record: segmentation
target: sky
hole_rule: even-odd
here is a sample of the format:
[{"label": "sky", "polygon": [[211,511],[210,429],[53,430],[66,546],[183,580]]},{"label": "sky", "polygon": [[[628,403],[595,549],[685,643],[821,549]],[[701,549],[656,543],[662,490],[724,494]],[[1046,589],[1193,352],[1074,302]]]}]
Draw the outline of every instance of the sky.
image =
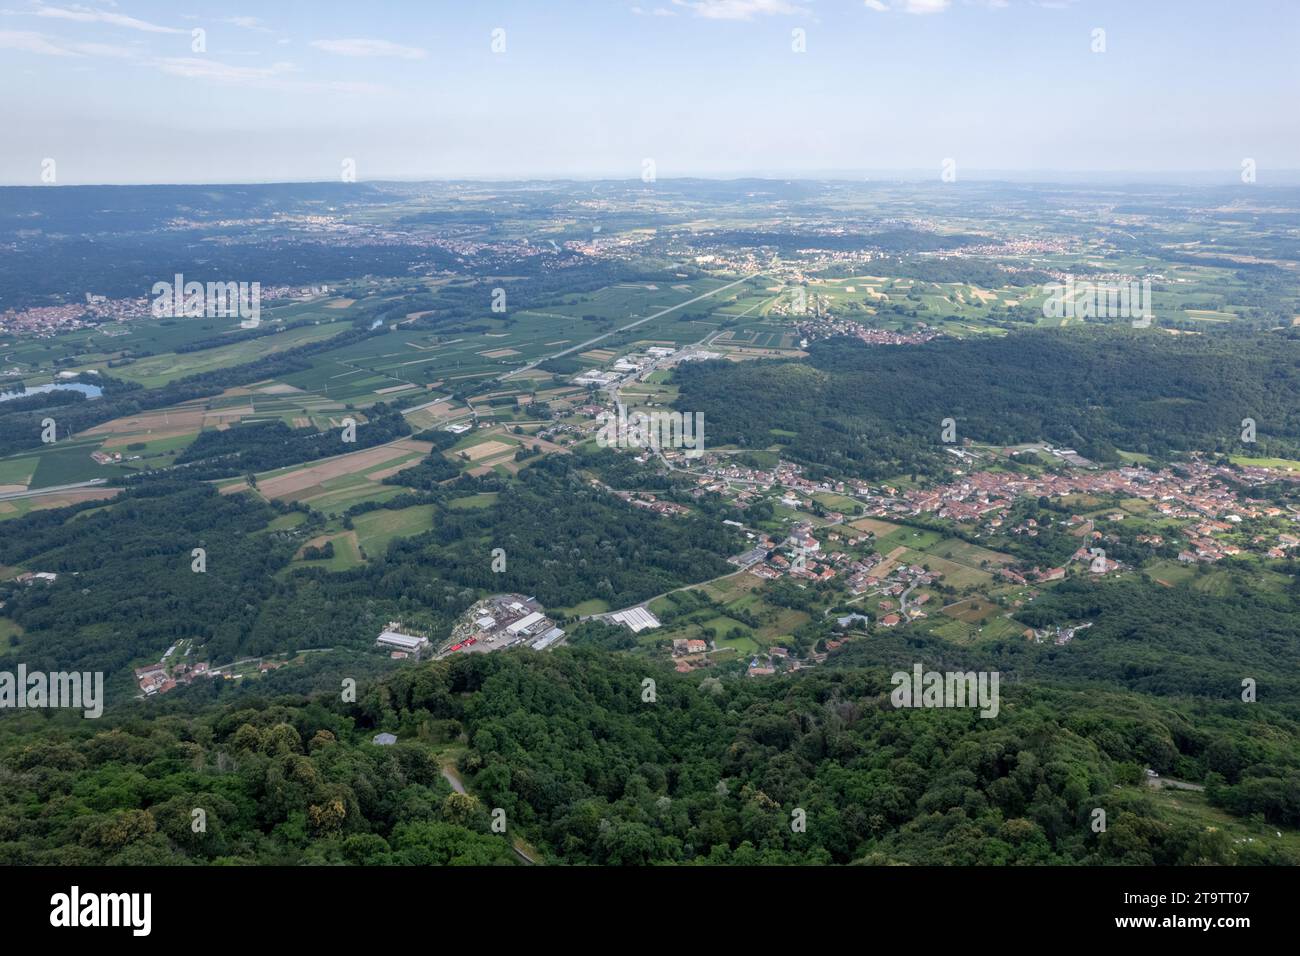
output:
[{"label": "sky", "polygon": [[1075,173],[1175,174],[1202,171],[1236,181],[1244,159],[1254,160],[1258,183],[1300,166],[1300,0],[615,0],[230,0],[89,0],[85,3],[0,0],[0,184],[85,183],[213,183],[339,180],[350,161],[357,180],[479,178],[640,178],[650,159],[657,177],[816,176],[868,178],[902,170],[939,177],[947,159],[956,175]]}]

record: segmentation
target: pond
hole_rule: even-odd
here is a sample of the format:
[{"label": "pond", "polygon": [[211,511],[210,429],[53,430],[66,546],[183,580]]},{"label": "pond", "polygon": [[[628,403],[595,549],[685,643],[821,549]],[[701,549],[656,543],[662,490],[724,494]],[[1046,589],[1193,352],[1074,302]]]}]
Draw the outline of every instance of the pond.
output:
[{"label": "pond", "polygon": [[18,391],[0,392],[0,402],[27,397],[31,395],[60,390],[80,392],[89,399],[101,397],[103,389],[99,386],[76,382],[72,383],[53,383],[37,386],[28,387],[25,391]]}]

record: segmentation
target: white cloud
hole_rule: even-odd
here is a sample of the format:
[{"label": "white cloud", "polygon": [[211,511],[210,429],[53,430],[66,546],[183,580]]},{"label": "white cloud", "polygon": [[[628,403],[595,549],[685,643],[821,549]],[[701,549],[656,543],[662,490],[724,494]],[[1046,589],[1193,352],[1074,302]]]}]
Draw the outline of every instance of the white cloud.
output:
[{"label": "white cloud", "polygon": [[316,83],[302,84],[302,88],[308,91],[314,91],[363,95],[373,95],[390,94],[392,90],[381,84],[375,84],[362,81],[331,81],[323,84]]},{"label": "white cloud", "polygon": [[84,56],[95,57],[128,58],[135,56],[135,52],[128,48],[106,44],[87,42],[67,42],[35,32],[27,31],[0,31],[0,49],[11,49],[41,55],[80,57]]},{"label": "white cloud", "polygon": [[[896,10],[910,14],[924,15],[944,12],[951,7],[951,0],[891,0],[887,3],[882,0],[864,0],[865,7],[874,11],[883,13]],[[999,5],[1001,0],[993,0],[993,5]]]},{"label": "white cloud", "polygon": [[78,54],[57,45],[39,33],[27,31],[0,31],[0,49],[9,49],[42,55],[67,56],[74,56]]},{"label": "white cloud", "polygon": [[233,16],[224,19],[220,22],[228,23],[241,28],[261,32],[273,32],[267,28],[259,18],[250,16]]},{"label": "white cloud", "polygon": [[108,44],[90,42],[69,44],[70,49],[87,56],[117,58],[124,59],[136,56],[136,51],[124,47]]},{"label": "white cloud", "polygon": [[811,12],[808,8],[783,0],[673,0],[674,5],[689,9],[698,17],[725,20],[749,20],[761,15],[803,15]]},{"label": "white cloud", "polygon": [[71,8],[52,7],[41,5],[32,12],[39,17],[61,19],[79,22],[91,22],[104,23],[145,32],[175,34],[182,34],[190,32],[179,28],[167,27],[140,20],[126,15],[104,10],[99,10],[77,5]]},{"label": "white cloud", "polygon": [[292,64],[283,62],[266,67],[237,66],[224,63],[204,57],[174,57],[157,60],[158,69],[167,74],[180,77],[204,79],[235,85],[246,85],[260,83],[299,71]]},{"label": "white cloud", "polygon": [[399,45],[385,40],[361,38],[349,38],[345,39],[312,41],[311,46],[329,53],[352,57],[383,57],[405,59],[422,59],[428,54],[423,49]]},{"label": "white cloud", "polygon": [[209,81],[220,85],[279,90],[288,92],[374,94],[387,93],[387,88],[381,85],[363,82],[341,81],[316,82],[294,78],[301,70],[289,62],[278,62],[266,67],[242,66],[224,63],[204,57],[176,57],[160,59],[154,62],[158,69],[165,74],[184,78]]}]

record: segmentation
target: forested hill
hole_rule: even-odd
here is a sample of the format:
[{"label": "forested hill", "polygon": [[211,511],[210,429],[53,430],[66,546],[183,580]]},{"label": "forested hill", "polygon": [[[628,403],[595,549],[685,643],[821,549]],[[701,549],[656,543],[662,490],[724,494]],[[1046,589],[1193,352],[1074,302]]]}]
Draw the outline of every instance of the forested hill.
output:
[{"label": "forested hill", "polygon": [[954,643],[932,634],[877,630],[868,641],[851,641],[831,657],[830,666],[906,668],[921,659],[940,669],[997,668],[1004,681],[1055,681],[1104,689],[1115,688],[1170,699],[1192,697],[1209,701],[1239,701],[1245,677],[1255,682],[1259,699],[1279,707],[1292,720],[1300,721],[1300,576],[1300,562],[1285,565],[1293,584],[1284,590],[1260,593],[1247,570],[1221,567],[1218,582],[1222,593],[1208,594],[1193,584],[1166,587],[1142,575],[1115,579],[1075,578],[1063,581],[1013,613],[1019,626],[1040,628],[1089,622],[1087,636],[1063,646],[1028,641],[1018,632],[969,644]]},{"label": "forested hill", "polygon": [[[197,709],[178,701],[154,721],[113,713],[98,721],[25,713],[0,723],[0,856],[12,863],[507,863],[513,859],[508,840],[523,837],[544,862],[619,864],[680,863],[873,863],[950,864],[1079,863],[1300,863],[1289,841],[1246,841],[1177,814],[1140,784],[1147,766],[1204,777],[1211,805],[1281,825],[1300,823],[1295,726],[1269,711],[1200,705],[1192,722],[1185,708],[1120,692],[1004,687],[999,718],[986,720],[969,710],[894,710],[886,669],[820,670],[782,681],[729,681],[680,675],[633,657],[579,649],[461,656],[404,670],[362,690],[357,702],[289,697]],[[455,763],[473,797],[454,796],[440,769]],[[1089,824],[1097,807],[1107,810],[1108,828],[1097,834]],[[508,836],[491,832],[491,813],[504,810]],[[398,736],[393,747],[371,743],[380,730]],[[206,832],[191,828],[194,809],[205,811]],[[655,699],[645,701],[645,678],[656,680]],[[805,814],[806,829],[791,828],[798,809]]]},{"label": "forested hill", "polygon": [[[223,495],[192,476],[189,466],[130,484],[109,509],[98,501],[11,518],[0,531],[0,564],[56,572],[60,580],[48,586],[26,587],[10,580],[0,585],[6,616],[23,628],[23,643],[0,647],[0,668],[17,666],[103,670],[128,693],[131,667],[150,663],[179,639],[193,639],[212,663],[318,646],[366,650],[388,620],[403,620],[439,639],[480,593],[509,591],[535,595],[546,608],[561,609],[597,596],[619,609],[676,588],[735,571],[725,558],[744,550],[744,537],[719,519],[702,515],[665,520],[594,485],[570,456],[555,455],[526,468],[515,480],[485,475],[393,500],[396,507],[417,502],[433,506],[432,530],[397,540],[386,554],[373,554],[362,566],[331,574],[290,564],[294,554],[316,531],[318,518],[308,518],[298,533],[271,527],[291,507],[241,494]],[[251,440],[260,430],[233,427],[207,448],[231,457],[278,454],[284,444]],[[206,572],[191,572],[192,548],[206,549]],[[510,560],[501,572],[493,571],[493,548],[506,548]],[[493,503],[470,509],[457,508],[457,501],[482,495]]]},{"label": "forested hill", "polygon": [[[942,420],[955,418],[957,438],[1002,445],[1046,439],[1100,462],[1117,461],[1117,449],[1160,456],[1197,449],[1295,457],[1300,445],[1300,332],[1244,337],[1173,336],[1159,330],[1087,328],[1030,331],[973,340],[936,340],[923,345],[880,347],[843,337],[814,343],[807,362],[777,361],[682,363],[673,375],[681,390],[675,408],[704,414],[710,444],[762,448],[781,443],[785,454],[813,470],[881,479],[912,473],[936,473],[951,463],[941,439]],[[1240,440],[1245,417],[1255,421],[1259,442],[1246,447]]]}]

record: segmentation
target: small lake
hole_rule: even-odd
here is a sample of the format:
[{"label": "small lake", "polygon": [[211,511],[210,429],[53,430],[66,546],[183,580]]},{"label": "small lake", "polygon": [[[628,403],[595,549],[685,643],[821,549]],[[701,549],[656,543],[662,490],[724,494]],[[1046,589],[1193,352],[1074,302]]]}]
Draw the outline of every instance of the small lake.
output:
[{"label": "small lake", "polygon": [[101,397],[103,392],[102,387],[76,382],[71,383],[54,383],[29,387],[24,391],[0,392],[0,402],[8,401],[53,391],[74,391],[82,393],[89,399]]}]

